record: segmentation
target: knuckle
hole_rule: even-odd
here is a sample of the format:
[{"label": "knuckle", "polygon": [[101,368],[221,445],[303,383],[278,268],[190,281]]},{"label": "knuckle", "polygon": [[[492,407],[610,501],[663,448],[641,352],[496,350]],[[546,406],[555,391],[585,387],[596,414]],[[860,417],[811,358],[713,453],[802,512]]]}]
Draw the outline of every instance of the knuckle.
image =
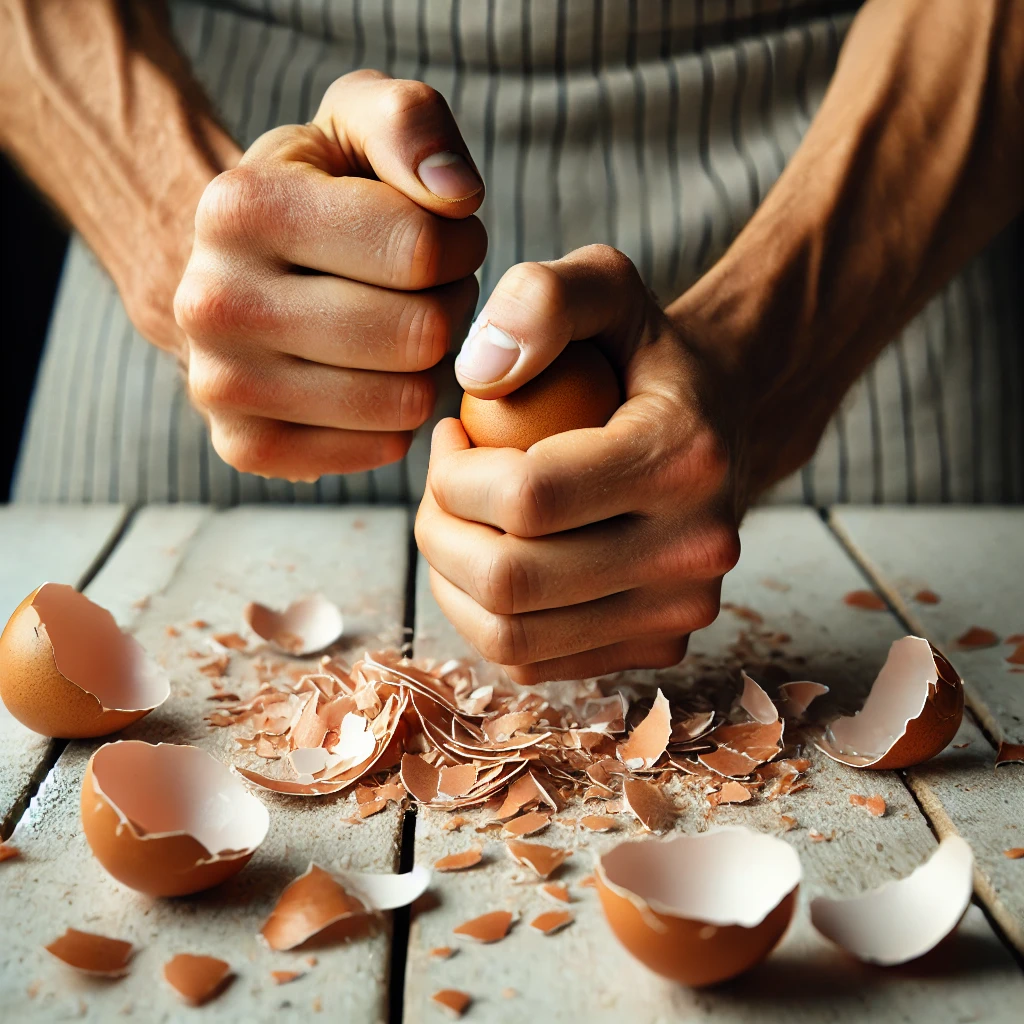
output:
[{"label": "knuckle", "polygon": [[244,365],[233,360],[207,355],[193,346],[192,354],[189,363],[189,390],[196,401],[208,410],[224,412],[246,408],[251,408],[262,400],[266,401],[266,386],[254,378]]},{"label": "knuckle", "polygon": [[437,284],[441,253],[440,225],[427,212],[418,209],[401,219],[390,239],[388,258],[391,278],[396,287],[411,290],[420,290]]},{"label": "knuckle", "polygon": [[441,360],[448,350],[451,334],[450,318],[442,304],[435,299],[418,297],[408,304],[399,327],[400,335],[404,340],[404,356],[407,369],[415,371],[427,370]]},{"label": "knuckle", "polygon": [[177,322],[190,337],[199,341],[213,341],[236,337],[240,334],[251,336],[277,332],[283,327],[283,317],[265,297],[260,288],[243,289],[234,284],[227,275],[189,271],[182,279],[175,296],[174,311]]},{"label": "knuckle", "polygon": [[384,100],[384,114],[388,121],[399,129],[412,127],[413,123],[421,118],[424,110],[446,108],[446,103],[438,91],[425,83],[417,80],[398,79],[389,81]]},{"label": "knuckle", "polygon": [[730,473],[731,463],[728,447],[718,431],[708,428],[701,431],[693,438],[690,449],[689,466],[691,478],[699,482],[710,492],[716,491],[724,485]]},{"label": "knuckle", "polygon": [[407,374],[403,375],[399,395],[396,430],[401,431],[414,430],[423,424],[433,412],[435,393],[431,380],[428,376]]},{"label": "knuckle", "polygon": [[222,460],[240,472],[266,476],[271,475],[280,458],[281,448],[281,436],[272,424],[249,420],[234,423],[228,427],[214,417],[211,427],[211,440],[215,450]]},{"label": "knuckle", "polygon": [[484,627],[479,648],[480,652],[487,660],[500,665],[514,665],[527,664],[532,660],[529,656],[529,644],[522,618],[514,615],[496,615],[492,614]]},{"label": "knuckle", "polygon": [[564,280],[554,269],[542,263],[526,262],[511,267],[503,277],[499,287],[503,295],[512,299],[535,314],[548,318],[558,318],[565,315],[567,303],[567,292]]},{"label": "knuckle", "polygon": [[528,574],[518,558],[505,547],[499,544],[493,548],[486,559],[482,559],[476,570],[473,583],[476,599],[487,611],[497,615],[511,616],[527,607],[531,588]]},{"label": "knuckle", "polygon": [[197,238],[214,242],[229,242],[250,236],[257,217],[266,214],[268,193],[261,181],[261,177],[251,165],[242,165],[221,173],[208,184],[201,197],[197,208],[195,225]]},{"label": "knuckle", "polygon": [[534,465],[528,465],[525,471],[509,477],[499,493],[498,519],[504,531],[517,537],[530,538],[542,536],[554,531],[558,518],[558,492],[552,477]]}]

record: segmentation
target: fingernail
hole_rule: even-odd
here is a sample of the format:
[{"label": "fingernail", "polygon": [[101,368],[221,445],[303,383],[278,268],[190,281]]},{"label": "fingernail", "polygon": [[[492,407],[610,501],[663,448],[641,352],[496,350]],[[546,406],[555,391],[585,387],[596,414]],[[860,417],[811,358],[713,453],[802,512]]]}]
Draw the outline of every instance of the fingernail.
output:
[{"label": "fingernail", "polygon": [[458,374],[469,380],[484,383],[493,383],[507,374],[517,362],[521,348],[512,336],[493,324],[486,323],[468,336],[456,360],[455,367]]},{"label": "fingernail", "polygon": [[425,158],[418,166],[417,173],[421,181],[435,196],[448,201],[466,199],[481,190],[482,183],[476,173],[462,156],[453,152],[439,152]]}]

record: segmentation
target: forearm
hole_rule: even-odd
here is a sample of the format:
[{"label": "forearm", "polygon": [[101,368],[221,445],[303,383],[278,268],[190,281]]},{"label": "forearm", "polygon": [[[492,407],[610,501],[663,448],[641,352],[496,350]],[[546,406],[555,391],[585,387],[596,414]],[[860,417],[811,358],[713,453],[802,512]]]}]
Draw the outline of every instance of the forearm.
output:
[{"label": "forearm", "polygon": [[238,161],[239,149],[219,125],[173,42],[162,5],[132,0],[69,0],[41,3],[30,0],[0,0],[0,143],[90,245],[111,274],[137,327],[155,344],[177,353],[182,340],[173,318],[172,297],[191,250],[193,215],[204,187],[217,173]]},{"label": "forearm", "polygon": [[747,410],[741,426],[753,495],[806,462],[846,390],[894,335],[955,272],[1022,208],[1024,193],[1024,5],[1014,0],[869,0],[852,25],[829,90],[801,146],[769,195],[723,258],[668,310],[723,371],[733,398]]}]

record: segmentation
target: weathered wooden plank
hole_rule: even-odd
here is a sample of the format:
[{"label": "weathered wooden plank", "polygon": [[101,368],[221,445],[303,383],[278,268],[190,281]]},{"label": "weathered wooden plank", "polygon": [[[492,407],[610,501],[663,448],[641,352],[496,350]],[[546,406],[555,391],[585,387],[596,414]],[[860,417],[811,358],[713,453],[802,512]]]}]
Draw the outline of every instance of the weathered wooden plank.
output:
[{"label": "weathered wooden plank", "polygon": [[[594,835],[553,823],[537,839],[575,849],[561,876],[571,887],[575,923],[548,939],[526,927],[533,915],[552,906],[509,860],[502,843],[465,825],[457,834],[441,830],[445,815],[422,811],[417,821],[416,860],[427,865],[443,854],[483,842],[486,863],[470,871],[437,878],[440,906],[415,918],[411,931],[405,1009],[409,1022],[441,1020],[429,997],[436,989],[461,988],[478,998],[480,1018],[490,1021],[570,1021],[675,1020],[729,1022],[779,1021],[1014,1020],[1024,992],[1020,971],[977,907],[972,908],[945,957],[933,957],[906,971],[861,967],[829,945],[809,926],[806,901],[819,894],[853,894],[909,872],[934,850],[935,839],[914,800],[895,773],[857,772],[810,750],[812,789],[769,803],[709,809],[692,795],[684,805],[676,828],[693,833],[718,823],[740,823],[781,835],[799,849],[805,872],[800,908],[790,933],[767,963],[731,984],[698,993],[660,981],[622,952],[604,922],[595,893],[576,884],[592,869],[594,854],[631,832]],[[764,630],[789,633],[793,641],[774,645],[792,653],[773,657],[771,646],[736,637],[747,622],[726,611],[712,627],[695,636],[688,667],[655,675],[663,687],[718,680],[736,685],[741,659],[761,681],[809,677],[831,685],[844,703],[855,703],[874,677],[900,627],[888,614],[860,612],[841,603],[844,593],[863,584],[857,570],[814,513],[801,510],[765,510],[752,514],[743,531],[744,554],[725,584],[725,599],[764,616]],[[522,914],[511,936],[496,946],[464,945],[450,961],[430,960],[430,948],[458,944],[451,928],[478,913],[505,907]],[[439,612],[420,573],[415,645],[417,655],[450,657],[466,650]],[[879,820],[848,804],[850,793],[881,794],[889,807]],[[795,815],[801,827],[782,834],[779,814]],[[811,843],[810,828],[836,836],[831,842]]]},{"label": "weathered wooden plank", "polygon": [[[397,869],[402,814],[394,808],[355,826],[341,822],[354,813],[354,797],[296,801],[261,793],[271,812],[271,833],[251,864],[234,880],[205,896],[152,902],[114,882],[92,858],[79,827],[78,798],[84,764],[96,745],[70,743],[12,838],[24,856],[5,863],[2,917],[19,923],[0,944],[0,1002],[15,1020],[48,1020],[71,1016],[106,1022],[125,1012],[156,1020],[187,1020],[192,1016],[161,981],[162,964],[177,952],[209,953],[229,960],[238,976],[229,989],[202,1013],[211,1020],[303,1021],[319,1006],[343,1020],[368,1021],[385,1018],[390,941],[386,924],[350,944],[317,950],[317,966],[306,965],[306,953],[272,953],[257,942],[256,933],[285,884],[314,860],[324,865],[386,871]],[[400,641],[407,562],[407,513],[402,510],[343,509],[239,509],[209,517],[187,545],[181,545],[181,564],[161,589],[149,589],[133,629],[146,648],[165,663],[172,678],[172,699],[123,734],[126,738],[196,743],[227,762],[238,758],[229,730],[207,728],[203,720],[211,687],[187,651],[203,646],[206,631],[188,627],[193,620],[203,618],[215,630],[238,630],[243,606],[250,598],[279,606],[315,590],[335,599],[346,615],[346,635],[339,649],[359,652],[364,644]],[[44,952],[41,946],[70,925],[126,939],[139,946],[129,976],[115,985],[76,978]],[[252,687],[252,670],[244,656],[234,654],[226,682]],[[309,975],[280,990],[272,984],[271,969],[306,969]],[[113,571],[103,581],[112,594],[118,587]],[[168,625],[182,633],[168,636]]]},{"label": "weathered wooden plank", "polygon": [[[0,629],[23,599],[44,581],[59,582],[80,586],[88,577],[123,523],[128,508],[120,505],[99,505],[84,507],[60,506],[0,505]],[[51,755],[51,741],[28,730],[15,720],[0,701],[0,836],[8,825],[40,768]]]},{"label": "weathered wooden plank", "polygon": [[[1024,508],[939,507],[935,508],[836,508],[829,517],[832,524],[908,624],[942,648],[963,678],[968,703],[990,735],[1024,742],[1024,684],[1006,660],[1015,646],[1002,644],[989,648],[962,650],[955,641],[973,625],[993,630],[1001,640],[1024,630]],[[926,588],[940,596],[937,604],[922,603],[914,596]]]},{"label": "weathered wooden plank", "polygon": [[[954,641],[975,624],[994,630],[1001,639],[1023,630],[1024,568],[1024,511],[1013,509],[886,509],[835,509],[830,521],[912,629],[941,646],[964,678],[969,706],[993,736],[1024,742],[1024,681],[1005,660],[1013,648],[1007,645],[964,651]],[[994,750],[979,728],[967,717],[955,742],[939,758],[909,771],[906,778],[940,834],[959,833],[973,845],[978,864],[976,883],[979,895],[1018,949],[1024,954],[1024,877],[1018,861],[1007,860],[1002,851],[1024,844],[1024,768],[1013,764],[994,771]],[[926,588],[940,595],[938,604],[923,603],[914,596]]]}]

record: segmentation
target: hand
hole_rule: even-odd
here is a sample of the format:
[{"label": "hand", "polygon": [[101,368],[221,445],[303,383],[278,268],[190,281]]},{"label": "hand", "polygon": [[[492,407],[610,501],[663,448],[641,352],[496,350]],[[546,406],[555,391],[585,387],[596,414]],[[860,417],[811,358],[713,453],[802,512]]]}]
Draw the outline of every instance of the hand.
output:
[{"label": "hand", "polygon": [[[432,592],[454,626],[486,659],[502,664],[519,683],[594,676],[627,668],[664,668],[683,659],[689,633],[710,624],[718,613],[722,577],[739,559],[738,523],[742,501],[735,457],[737,431],[719,407],[718,371],[656,304],[628,258],[607,246],[587,246],[551,263],[520,264],[506,272],[475,323],[485,334],[470,338],[455,364],[462,385],[478,397],[501,397],[538,374],[573,340],[593,339],[611,359],[624,385],[626,400],[605,427],[566,432],[542,440],[528,450],[472,448],[459,420],[443,419],[434,431],[426,492],[416,522],[416,539],[430,566]],[[497,327],[496,347],[485,339]]]},{"label": "hand", "polygon": [[428,370],[443,358],[453,335],[464,331],[477,299],[478,287],[472,275],[486,253],[486,234],[475,213],[484,190],[446,103],[435,90],[419,82],[394,80],[375,71],[356,71],[330,86],[312,124],[276,128],[255,141],[237,166],[213,179],[198,206],[195,247],[176,297],[175,314],[188,339],[188,381],[192,399],[208,417],[213,445],[223,459],[241,471],[309,481],[323,474],[361,471],[400,459],[408,449],[412,431],[431,416],[436,392]]}]

